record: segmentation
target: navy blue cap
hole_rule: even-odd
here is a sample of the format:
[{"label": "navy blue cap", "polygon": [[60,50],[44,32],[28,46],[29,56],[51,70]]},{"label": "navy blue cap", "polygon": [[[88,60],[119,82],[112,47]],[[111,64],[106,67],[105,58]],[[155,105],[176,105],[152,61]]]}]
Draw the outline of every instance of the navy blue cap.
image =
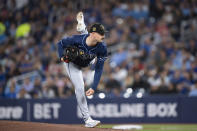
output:
[{"label": "navy blue cap", "polygon": [[96,23],[94,24],[90,27],[90,32],[89,30],[90,34],[92,32],[96,32],[100,34],[101,35],[103,35],[107,32],[109,31],[106,31],[103,25],[99,23]]}]

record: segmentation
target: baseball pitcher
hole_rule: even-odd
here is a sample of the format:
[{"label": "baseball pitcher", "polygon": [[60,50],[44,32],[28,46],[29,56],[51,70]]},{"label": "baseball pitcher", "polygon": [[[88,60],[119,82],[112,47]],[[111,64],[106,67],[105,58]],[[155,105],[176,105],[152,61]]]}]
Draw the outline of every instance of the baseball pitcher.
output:
[{"label": "baseball pitcher", "polygon": [[[74,86],[78,105],[83,117],[83,119],[85,123],[85,127],[94,127],[101,123],[97,120],[93,120],[90,115],[88,109],[86,97],[94,94],[100,80],[102,74],[104,63],[104,62],[107,58],[107,50],[106,45],[103,41],[105,37],[105,29],[103,25],[99,23],[96,23],[91,26],[88,34],[84,21],[84,17],[82,12],[77,13],[77,20],[78,24],[77,27],[77,31],[81,32],[81,34],[79,35],[74,35],[70,37],[64,38],[58,42],[58,49],[59,57],[62,62],[64,62],[64,65],[66,68],[67,73]],[[85,95],[84,83],[81,69],[85,67],[89,66],[92,61],[95,61],[96,58],[95,69],[95,71],[93,83],[91,88],[89,88],[86,92],[86,96]]]}]

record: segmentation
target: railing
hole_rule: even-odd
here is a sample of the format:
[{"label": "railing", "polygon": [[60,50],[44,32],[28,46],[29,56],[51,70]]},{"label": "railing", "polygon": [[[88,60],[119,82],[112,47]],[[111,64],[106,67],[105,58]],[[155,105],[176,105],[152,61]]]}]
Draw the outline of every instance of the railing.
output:
[{"label": "railing", "polygon": [[27,73],[17,76],[10,78],[7,83],[6,87],[10,87],[11,81],[14,80],[16,84],[20,84],[20,81],[24,81],[22,80],[29,78],[30,80],[34,80],[36,78],[41,78],[41,76],[38,71],[33,71],[28,73]]}]

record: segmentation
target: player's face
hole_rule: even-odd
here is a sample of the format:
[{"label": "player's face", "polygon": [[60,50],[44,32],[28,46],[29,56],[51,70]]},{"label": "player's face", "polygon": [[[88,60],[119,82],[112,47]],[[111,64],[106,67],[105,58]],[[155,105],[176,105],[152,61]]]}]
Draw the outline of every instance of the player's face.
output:
[{"label": "player's face", "polygon": [[103,42],[103,41],[105,37],[105,35],[102,35],[96,32],[95,31],[94,36],[95,40],[98,42]]}]

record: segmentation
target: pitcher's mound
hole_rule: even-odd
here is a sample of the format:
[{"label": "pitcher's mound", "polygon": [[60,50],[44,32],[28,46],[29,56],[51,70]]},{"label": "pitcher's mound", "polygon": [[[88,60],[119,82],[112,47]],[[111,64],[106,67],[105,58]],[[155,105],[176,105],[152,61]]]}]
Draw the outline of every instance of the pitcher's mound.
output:
[{"label": "pitcher's mound", "polygon": [[56,124],[39,123],[35,122],[27,122],[11,121],[0,121],[0,131],[115,131],[111,129],[92,128],[86,128],[81,125],[82,126],[78,125],[72,125]]}]

